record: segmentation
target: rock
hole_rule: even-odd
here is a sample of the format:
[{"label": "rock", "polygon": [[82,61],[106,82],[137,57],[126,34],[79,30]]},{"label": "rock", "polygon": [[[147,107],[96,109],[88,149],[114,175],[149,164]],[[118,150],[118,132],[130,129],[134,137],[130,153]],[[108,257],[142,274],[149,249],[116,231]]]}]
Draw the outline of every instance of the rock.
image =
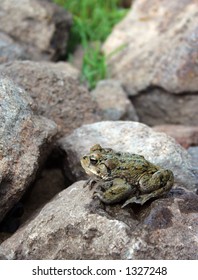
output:
[{"label": "rock", "polygon": [[166,198],[156,200],[142,207],[138,207],[132,206],[122,210],[119,205],[109,206],[105,206],[92,199],[92,192],[87,188],[83,188],[83,180],[74,184],[60,193],[37,213],[34,218],[22,226],[15,234],[0,245],[0,254],[9,259],[100,259],[198,259],[198,245],[196,237],[198,228],[197,224],[198,212],[198,195],[183,189],[176,189],[169,194]]},{"label": "rock", "polygon": [[49,201],[58,193],[63,190],[66,186],[64,178],[62,173],[60,169],[56,168],[45,168],[41,173],[39,177],[34,183],[30,190],[28,192],[23,199],[24,214],[21,218],[20,223],[24,222],[32,215],[42,207]]},{"label": "rock", "polygon": [[153,130],[157,132],[163,132],[172,137],[181,145],[185,148],[189,148],[190,146],[194,146],[198,145],[198,126],[192,126],[174,125],[161,125],[153,127]]},{"label": "rock", "polygon": [[95,103],[91,100],[90,95],[86,87],[81,84],[79,80],[79,72],[68,63],[60,62],[61,63],[45,62],[17,61],[15,62],[0,65],[0,71],[7,75],[19,85],[27,90],[37,105],[35,112],[55,121],[59,128],[59,135],[69,134],[74,129],[86,123],[91,123],[101,119],[99,116],[99,111]]},{"label": "rock", "polygon": [[155,164],[173,170],[176,185],[184,186],[190,189],[195,189],[198,183],[192,171],[191,158],[185,149],[180,146],[175,140],[164,133],[159,133],[155,132],[150,128],[143,124],[136,122],[119,121],[115,122],[111,121],[103,121],[105,122],[100,122],[89,125],[85,125],[77,129],[67,137],[60,139],[59,143],[61,147],[65,152],[67,156],[65,163],[65,171],[71,180],[82,178],[85,173],[80,166],[80,158],[89,151],[90,147],[98,142],[103,147],[107,147],[115,149],[117,151],[135,153],[143,155],[148,160]]},{"label": "rock", "polygon": [[65,55],[69,29],[71,25],[72,19],[70,14],[60,7],[49,1],[37,0],[24,0],[19,4],[17,0],[1,0],[1,14],[0,21],[1,31],[5,32],[24,48],[29,57],[33,60],[55,60]]},{"label": "rock", "polygon": [[[4,232],[0,232],[0,244],[11,236],[12,236],[12,233]],[[1,258],[1,253],[0,256]]]},{"label": "rock", "polygon": [[192,157],[192,164],[193,166],[198,168],[198,146],[194,146],[196,147],[190,147],[189,146],[188,151]]},{"label": "rock", "polygon": [[7,260],[5,256],[4,255],[0,255],[0,260]]},{"label": "rock", "polygon": [[[195,175],[197,179],[198,182],[198,146],[194,146],[196,147],[192,147],[188,148],[188,152],[191,156],[192,164],[192,168]],[[197,195],[198,193],[198,187],[197,189]]]},{"label": "rock", "polygon": [[158,88],[151,88],[141,92],[137,95],[130,98],[135,108],[140,121],[145,123],[151,126],[160,125],[165,123],[168,124],[179,124],[189,126],[197,126],[197,116],[198,98],[198,94],[186,94],[184,93],[180,95],[172,94],[168,93],[162,89]]},{"label": "rock", "polygon": [[33,106],[33,101],[27,93],[22,89],[18,87],[7,78],[1,76],[0,83],[0,165],[0,222],[5,215],[19,200],[33,181],[39,168],[44,161],[51,150],[52,143],[57,132],[57,127],[54,122],[48,120],[43,117],[35,115],[32,110]]},{"label": "rock", "polygon": [[[103,51],[107,55],[110,71],[112,78],[116,79],[121,81],[126,91],[130,95],[141,121],[151,125],[155,125],[164,123],[171,123],[196,125],[198,118],[197,110],[198,104],[198,72],[196,59],[198,55],[197,34],[197,19],[198,7],[197,3],[189,0],[185,1],[176,0],[174,3],[169,1],[156,1],[136,0],[126,17],[116,26],[104,44]],[[192,108],[188,105],[192,104]]]},{"label": "rock", "polygon": [[75,49],[73,53],[72,52],[72,57],[71,64],[80,71],[81,71],[81,70],[83,66],[83,62],[84,52],[85,52],[82,46],[83,45],[78,45]]},{"label": "rock", "polygon": [[128,8],[130,7],[133,1],[134,0],[121,0],[120,3],[121,1],[120,5],[121,7]]},{"label": "rock", "polygon": [[28,57],[25,53],[25,49],[19,44],[15,43],[12,38],[1,32],[0,33],[0,64],[3,63],[10,61],[16,60],[20,59],[19,60],[27,59]]},{"label": "rock", "polygon": [[102,112],[103,118],[105,120],[129,120],[138,121],[138,117],[133,106],[131,102],[128,98],[120,83],[120,82],[113,80],[103,80],[98,83],[96,87],[91,93],[92,98],[96,101],[99,107]]}]

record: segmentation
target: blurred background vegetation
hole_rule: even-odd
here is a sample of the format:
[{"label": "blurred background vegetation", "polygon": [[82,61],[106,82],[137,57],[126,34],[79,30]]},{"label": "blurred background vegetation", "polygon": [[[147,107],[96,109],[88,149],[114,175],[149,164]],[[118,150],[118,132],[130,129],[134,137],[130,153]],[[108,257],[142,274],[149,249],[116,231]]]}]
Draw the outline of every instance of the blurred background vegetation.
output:
[{"label": "blurred background vegetation", "polygon": [[98,81],[106,78],[107,74],[106,61],[104,56],[101,51],[101,46],[104,41],[111,32],[113,26],[121,20],[127,13],[128,9],[123,7],[123,0],[54,0],[55,3],[60,5],[63,7],[73,15],[73,24],[69,40],[67,51],[67,55],[66,59],[71,61],[73,54],[75,50],[79,45],[82,46],[84,55],[82,64],[81,75],[82,80],[87,82],[90,89],[94,88]]}]

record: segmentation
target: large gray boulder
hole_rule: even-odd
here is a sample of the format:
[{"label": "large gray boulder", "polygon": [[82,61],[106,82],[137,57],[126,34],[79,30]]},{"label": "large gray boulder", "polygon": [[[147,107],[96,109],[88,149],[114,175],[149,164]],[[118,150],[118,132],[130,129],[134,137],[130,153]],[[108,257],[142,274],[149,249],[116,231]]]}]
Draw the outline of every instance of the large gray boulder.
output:
[{"label": "large gray boulder", "polygon": [[50,202],[36,213],[33,218],[20,227],[16,233],[5,241],[0,246],[0,255],[7,259],[15,259],[19,260],[24,259],[92,259],[151,259],[198,259],[198,250],[197,235],[198,227],[197,223],[198,215],[198,195],[183,189],[177,189],[173,191],[165,198],[156,200],[143,207],[135,207],[131,206],[125,209],[121,209],[120,205],[110,206],[105,206],[92,199],[92,195],[93,191],[83,188],[84,181],[79,181],[60,193]]},{"label": "large gray boulder", "polygon": [[55,136],[57,132],[57,127],[55,123],[43,117],[35,115],[32,110],[33,106],[33,101],[27,92],[17,86],[9,79],[1,76],[0,79],[0,222],[4,218],[5,214],[18,202],[35,178],[37,171],[51,151],[51,147]]}]

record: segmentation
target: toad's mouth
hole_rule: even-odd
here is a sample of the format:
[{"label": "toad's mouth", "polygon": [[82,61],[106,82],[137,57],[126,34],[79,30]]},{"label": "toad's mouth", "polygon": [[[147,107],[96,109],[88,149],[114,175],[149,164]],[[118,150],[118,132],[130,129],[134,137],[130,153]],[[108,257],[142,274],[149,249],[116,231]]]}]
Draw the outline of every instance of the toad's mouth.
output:
[{"label": "toad's mouth", "polygon": [[107,175],[99,173],[99,170],[98,172],[95,170],[91,170],[90,168],[84,167],[84,169],[87,175],[88,174],[90,176],[98,178],[96,179],[101,179],[105,181],[111,180],[109,179],[111,178]]}]

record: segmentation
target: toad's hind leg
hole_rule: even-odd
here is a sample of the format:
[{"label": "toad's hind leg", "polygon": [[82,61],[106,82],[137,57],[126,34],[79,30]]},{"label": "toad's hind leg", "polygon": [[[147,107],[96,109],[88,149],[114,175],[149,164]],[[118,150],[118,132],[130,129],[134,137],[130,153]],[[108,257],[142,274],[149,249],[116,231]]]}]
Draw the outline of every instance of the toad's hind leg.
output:
[{"label": "toad's hind leg", "polygon": [[[127,200],[122,206],[122,208],[131,203],[135,203],[143,205],[144,203],[153,198],[160,197],[168,193],[169,191],[172,187],[174,182],[174,178],[173,173],[169,170],[163,170],[163,174],[163,175],[167,175],[166,176],[167,181],[164,181],[164,176],[162,179],[162,172],[160,171],[159,171],[154,174],[152,179],[156,184],[152,186],[153,188],[154,186],[155,190],[153,190],[149,193],[145,193],[136,197],[133,197]],[[145,186],[145,181],[144,184]]]},{"label": "toad's hind leg", "polygon": [[160,169],[151,176],[146,176],[148,175],[142,176],[142,177],[139,182],[140,190],[140,191],[142,194],[154,193],[156,197],[157,195],[156,191],[160,193],[159,194],[168,192],[171,188],[174,182],[174,178],[173,174],[171,170],[161,169]]}]

